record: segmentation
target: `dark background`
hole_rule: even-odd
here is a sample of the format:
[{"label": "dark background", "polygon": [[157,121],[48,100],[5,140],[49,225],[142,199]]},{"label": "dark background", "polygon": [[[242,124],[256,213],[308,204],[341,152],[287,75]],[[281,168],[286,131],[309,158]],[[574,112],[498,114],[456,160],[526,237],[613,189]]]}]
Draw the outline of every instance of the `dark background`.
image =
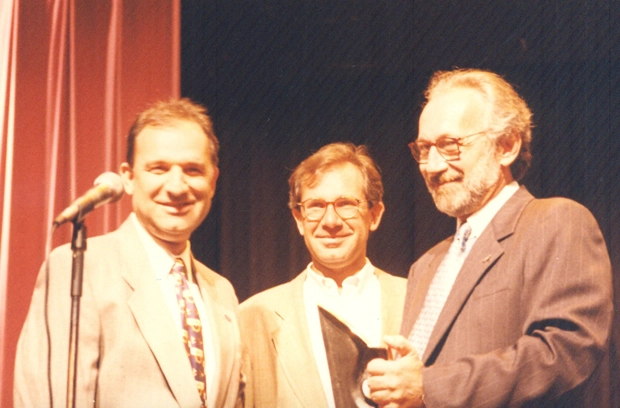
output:
[{"label": "dark background", "polygon": [[566,196],[581,202],[594,213],[606,238],[615,273],[615,288],[618,295],[620,267],[619,212],[620,94],[617,90],[620,77],[620,2],[591,0],[505,1],[251,0],[182,1],[182,95],[204,103],[210,110],[221,145],[221,174],[212,212],[191,240],[197,257],[232,280],[240,299],[294,277],[310,260],[286,204],[290,172],[300,161],[328,142],[345,141],[367,145],[382,170],[387,208],[381,226],[369,242],[369,258],[377,267],[405,277],[411,263],[435,243],[453,233],[454,222],[436,211],[406,144],[415,137],[423,92],[433,71],[462,67],[490,69],[506,77],[526,100],[534,113],[533,165],[523,182],[537,197]]}]

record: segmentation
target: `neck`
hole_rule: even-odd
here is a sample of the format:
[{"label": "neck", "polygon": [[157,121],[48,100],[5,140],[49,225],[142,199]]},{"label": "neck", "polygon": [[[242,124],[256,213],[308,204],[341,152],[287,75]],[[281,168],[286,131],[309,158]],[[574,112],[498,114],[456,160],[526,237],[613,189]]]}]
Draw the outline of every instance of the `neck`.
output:
[{"label": "neck", "polygon": [[349,265],[345,267],[340,268],[328,267],[317,262],[313,261],[311,268],[316,272],[323,276],[334,280],[340,289],[341,288],[344,280],[349,277],[354,275],[360,271],[364,268],[366,261],[364,257],[363,262],[356,262],[355,264]]},{"label": "neck", "polygon": [[473,211],[467,214],[457,217],[460,222],[462,223],[466,222],[469,217],[473,214],[481,210],[494,198],[502,191],[504,187],[511,183],[514,179],[509,169],[509,168],[502,167],[502,171],[500,176],[496,183],[488,189],[485,195],[481,206],[477,208]]},{"label": "neck", "polygon": [[177,242],[164,241],[158,238],[154,237],[155,241],[163,248],[168,252],[174,256],[180,256],[184,251],[187,246],[187,241]]}]

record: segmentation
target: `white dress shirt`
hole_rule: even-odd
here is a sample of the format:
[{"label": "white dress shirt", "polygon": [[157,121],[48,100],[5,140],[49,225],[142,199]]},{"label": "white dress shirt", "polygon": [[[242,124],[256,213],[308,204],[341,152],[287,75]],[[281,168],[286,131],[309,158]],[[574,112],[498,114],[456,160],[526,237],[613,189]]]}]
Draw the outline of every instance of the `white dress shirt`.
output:
[{"label": "white dress shirt", "polygon": [[[515,181],[512,182],[503,187],[501,191],[482,208],[473,214],[466,220],[472,228],[472,231],[468,240],[468,247],[471,248],[477,239],[502,207],[517,191],[519,188],[519,184]],[[457,230],[461,223],[457,222]]]},{"label": "white dress shirt", "polygon": [[382,334],[381,311],[381,291],[378,279],[374,273],[374,267],[367,259],[365,266],[357,273],[344,279],[340,289],[335,281],[320,274],[313,270],[312,263],[306,268],[307,276],[305,281],[303,294],[310,337],[313,352],[329,408],[335,407],[334,398],[330,374],[325,349],[317,304],[345,321],[351,329],[372,347],[380,347]]},{"label": "white dress shirt", "polygon": [[139,222],[136,216],[133,212],[130,217],[136,228],[141,242],[145,249],[156,279],[161,289],[172,316],[178,327],[180,341],[183,341],[183,330],[180,311],[175,290],[175,280],[170,273],[177,257],[182,259],[186,267],[188,284],[202,324],[203,338],[203,347],[205,355],[205,371],[207,387],[207,400],[209,400],[211,386],[215,383],[216,367],[216,362],[212,338],[212,334],[206,306],[202,298],[199,287],[196,283],[192,265],[193,263],[189,240],[185,249],[180,256],[173,255],[160,246]]}]

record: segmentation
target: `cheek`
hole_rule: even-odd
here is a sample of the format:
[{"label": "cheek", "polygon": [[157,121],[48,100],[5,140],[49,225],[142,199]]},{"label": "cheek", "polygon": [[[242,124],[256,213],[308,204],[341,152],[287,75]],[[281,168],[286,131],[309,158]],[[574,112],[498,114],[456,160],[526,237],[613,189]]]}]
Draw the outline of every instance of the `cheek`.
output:
[{"label": "cheek", "polygon": [[147,195],[151,195],[159,190],[162,184],[161,178],[153,174],[146,173],[135,178],[133,185],[134,193],[139,194]]},{"label": "cheek", "polygon": [[214,194],[214,190],[209,182],[205,179],[198,180],[192,180],[188,181],[188,185],[190,189],[196,197],[208,199],[212,198]]},{"label": "cheek", "polygon": [[300,233],[306,237],[312,239],[316,233],[318,229],[319,225],[319,223],[311,223],[307,222],[303,222],[301,225],[300,229]]},{"label": "cheek", "polygon": [[344,224],[349,231],[353,233],[351,242],[356,241],[361,241],[367,238],[369,234],[370,222],[370,214],[366,214],[367,219],[360,218],[355,220],[355,222],[348,222]]}]

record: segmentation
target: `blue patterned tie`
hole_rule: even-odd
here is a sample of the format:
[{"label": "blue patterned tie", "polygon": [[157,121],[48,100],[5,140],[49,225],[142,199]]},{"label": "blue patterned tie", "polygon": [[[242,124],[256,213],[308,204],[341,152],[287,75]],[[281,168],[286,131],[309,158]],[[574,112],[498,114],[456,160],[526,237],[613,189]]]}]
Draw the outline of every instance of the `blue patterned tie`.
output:
[{"label": "blue patterned tie", "polygon": [[431,283],[419,316],[414,325],[409,337],[420,358],[422,358],[433,330],[450,292],[467,254],[467,240],[471,232],[471,226],[467,223],[463,223],[455,235],[452,243],[445,257],[441,263]]},{"label": "blue patterned tie", "polygon": [[186,268],[181,258],[176,258],[171,272],[175,280],[175,290],[181,315],[181,320],[186,351],[192,367],[197,389],[201,398],[203,407],[205,407],[206,395],[206,380],[204,368],[204,355],[203,346],[202,325],[193,298],[191,294],[186,276]]}]

